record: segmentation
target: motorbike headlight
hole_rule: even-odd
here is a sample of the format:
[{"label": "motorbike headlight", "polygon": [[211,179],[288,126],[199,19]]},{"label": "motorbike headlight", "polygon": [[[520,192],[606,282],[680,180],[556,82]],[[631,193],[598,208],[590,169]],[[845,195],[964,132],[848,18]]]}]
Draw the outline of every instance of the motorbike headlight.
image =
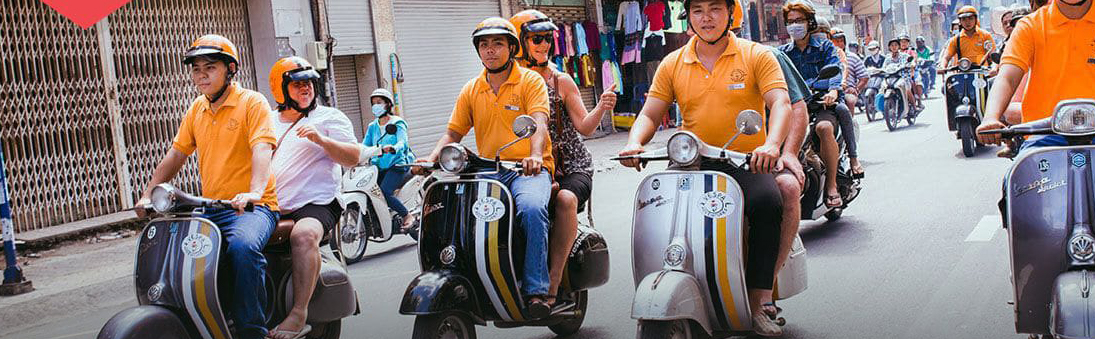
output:
[{"label": "motorbike headlight", "polygon": [[1093,250],[1093,245],[1095,245],[1095,239],[1090,235],[1084,233],[1080,233],[1073,236],[1069,241],[1068,252],[1072,259],[1083,262],[1088,261],[1095,257],[1095,250]]},{"label": "motorbike headlight", "polygon": [[683,165],[690,165],[695,163],[699,156],[699,142],[693,134],[684,132],[678,132],[671,137],[667,145],[667,152],[671,161]]},{"label": "motorbike headlight", "polygon": [[972,66],[972,62],[968,59],[964,58],[960,60],[958,65],[960,70],[964,71],[968,71]]},{"label": "motorbike headlight", "polygon": [[461,172],[466,168],[468,160],[467,152],[464,147],[458,144],[451,144],[443,147],[440,153],[438,162],[442,170],[451,173],[457,173]]},{"label": "motorbike headlight", "polygon": [[685,251],[683,247],[676,244],[674,244],[667,247],[664,256],[665,263],[670,266],[679,266],[683,263],[685,256]]},{"label": "motorbike headlight", "polygon": [[1074,100],[1067,100],[1059,102],[1055,109],[1052,121],[1053,131],[1058,134],[1069,136],[1079,136],[1095,134],[1095,100],[1087,99],[1078,99]]},{"label": "motorbike headlight", "polygon": [[175,207],[175,197],[174,193],[175,189],[172,185],[162,184],[157,186],[152,190],[151,201],[154,210],[159,213],[165,213],[171,210]]}]

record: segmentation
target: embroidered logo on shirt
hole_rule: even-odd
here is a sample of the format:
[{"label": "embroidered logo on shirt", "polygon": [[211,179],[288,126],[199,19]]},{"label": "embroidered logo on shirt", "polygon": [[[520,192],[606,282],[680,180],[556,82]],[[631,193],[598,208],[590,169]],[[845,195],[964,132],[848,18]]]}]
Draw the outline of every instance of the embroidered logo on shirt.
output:
[{"label": "embroidered logo on shirt", "polygon": [[734,82],[744,82],[746,78],[746,72],[740,69],[736,69],[731,72],[730,76],[730,80]]},{"label": "embroidered logo on shirt", "polygon": [[228,123],[228,127],[227,127],[229,131],[233,131],[237,130],[240,126],[240,124],[238,120],[234,119],[229,119]]}]

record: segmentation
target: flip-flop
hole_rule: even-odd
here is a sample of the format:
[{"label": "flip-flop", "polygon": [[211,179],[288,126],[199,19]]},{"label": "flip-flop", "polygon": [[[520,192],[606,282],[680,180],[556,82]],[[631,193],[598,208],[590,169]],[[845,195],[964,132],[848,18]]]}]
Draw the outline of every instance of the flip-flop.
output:
[{"label": "flip-flop", "polygon": [[[825,203],[826,206],[832,208],[839,207],[843,205],[843,200],[842,202],[841,197],[838,193],[837,195],[832,195],[826,194]],[[832,203],[833,201],[837,202],[839,203]]]},{"label": "flip-flop", "polygon": [[[776,320],[777,316],[782,312],[782,309],[773,302],[769,302],[761,305],[762,306],[762,310],[771,320]],[[769,310],[774,310],[774,314],[772,311]]]},{"label": "flip-flop", "polygon": [[528,312],[530,318],[535,319],[540,319],[545,318],[551,315],[552,306],[545,300],[545,296],[537,296],[537,300],[533,301],[529,301],[527,308]]},{"label": "flip-flop", "polygon": [[275,336],[282,335],[291,335],[290,339],[299,339],[304,338],[312,329],[310,325],[306,324],[299,331],[295,331],[281,330],[277,328],[271,330],[267,337],[270,338],[278,338]]}]

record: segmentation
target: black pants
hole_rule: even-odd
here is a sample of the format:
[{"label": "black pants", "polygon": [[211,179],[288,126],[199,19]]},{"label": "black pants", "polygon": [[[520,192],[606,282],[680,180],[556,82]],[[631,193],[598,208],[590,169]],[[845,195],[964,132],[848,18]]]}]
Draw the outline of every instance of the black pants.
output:
[{"label": "black pants", "polygon": [[701,169],[717,171],[728,174],[741,186],[744,196],[744,212],[748,222],[748,242],[746,272],[746,281],[749,288],[765,289],[769,290],[773,288],[774,275],[780,242],[782,215],[782,197],[772,174],[755,174],[730,165],[724,162],[704,161],[701,165]]},{"label": "black pants", "polygon": [[[833,108],[840,125],[841,133],[846,145],[846,149],[849,157],[854,158],[858,158],[856,137],[851,110],[842,102],[835,105]],[[844,98],[842,91],[839,97]]]}]

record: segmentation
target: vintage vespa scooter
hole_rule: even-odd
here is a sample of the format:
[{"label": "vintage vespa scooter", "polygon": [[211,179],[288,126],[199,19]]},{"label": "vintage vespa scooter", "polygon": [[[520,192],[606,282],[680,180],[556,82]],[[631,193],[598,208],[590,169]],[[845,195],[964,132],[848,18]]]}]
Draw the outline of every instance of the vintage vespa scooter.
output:
[{"label": "vintage vespa scooter", "polygon": [[[592,224],[579,226],[577,239],[569,256],[555,307],[547,318],[529,319],[525,301],[518,288],[523,266],[525,248],[523,230],[517,225],[513,197],[505,185],[496,180],[482,179],[479,175],[520,169],[520,164],[498,160],[498,154],[492,159],[481,158],[460,144],[455,143],[444,146],[436,164],[418,163],[414,165],[443,171],[454,176],[441,179],[427,187],[422,210],[421,235],[418,252],[422,272],[408,286],[400,307],[400,314],[416,316],[412,338],[452,338],[462,339],[475,338],[475,326],[491,321],[498,327],[545,326],[558,335],[568,335],[578,331],[587,312],[588,289],[603,285],[609,278],[609,261],[607,245],[601,234],[592,228]],[[515,119],[513,130],[516,139],[502,149],[532,136],[536,129],[533,119],[527,115]]]},{"label": "vintage vespa scooter", "polygon": [[980,124],[988,93],[988,88],[985,76],[987,70],[973,64],[968,58],[961,58],[956,66],[946,69],[949,73],[944,81],[944,93],[946,101],[949,131],[956,131],[956,137],[961,140],[961,145],[964,156],[969,157],[974,156],[976,149],[980,144],[977,140],[974,132],[976,128]]},{"label": "vintage vespa scooter", "polygon": [[[698,338],[748,334],[752,332],[752,323],[745,281],[743,194],[735,179],[721,172],[699,170],[700,161],[721,161],[744,168],[748,165],[750,155],[724,150],[739,134],[751,135],[760,132],[762,121],[758,112],[748,110],[739,114],[736,123],[738,133],[721,149],[704,144],[692,132],[682,131],[672,134],[666,148],[629,156],[617,157],[612,160],[637,159],[644,161],[670,161],[668,169],[648,176],[640,183],[636,198],[632,235],[633,274],[636,287],[632,308],[632,318],[638,320],[638,338]],[[778,276],[775,288],[779,301],[797,295],[806,289],[806,251],[797,235],[789,259]],[[786,322],[780,317],[776,322],[782,325]]]},{"label": "vintage vespa scooter", "polygon": [[[395,212],[390,209],[378,183],[378,168],[370,163],[370,159],[381,154],[379,147],[367,150],[372,154],[366,154],[360,164],[344,172],[341,184],[341,193],[337,199],[344,210],[340,222],[341,235],[336,243],[346,257],[347,264],[356,263],[362,259],[369,242],[386,242],[398,234],[406,234],[417,241],[418,237],[418,224],[403,231],[401,222],[395,218]],[[400,189],[396,190],[395,194],[409,212],[406,218],[419,218],[419,206],[423,194],[422,189],[435,180],[431,175],[427,177],[407,175]],[[396,134],[396,125],[387,125],[385,133]]]},{"label": "vintage vespa scooter", "polygon": [[[811,114],[811,120],[809,128],[809,136],[805,139],[798,158],[802,164],[805,177],[805,183],[801,200],[801,218],[805,220],[818,220],[823,216],[830,221],[834,221],[840,218],[844,209],[860,194],[860,181],[862,177],[855,177],[850,170],[850,161],[846,152],[847,143],[843,140],[839,126],[834,126],[834,133],[837,140],[839,156],[838,161],[838,166],[835,170],[837,174],[837,186],[843,202],[842,206],[830,207],[825,204],[825,181],[827,170],[821,156],[821,146],[815,128],[816,123],[815,114]],[[833,109],[824,105],[823,97],[827,91],[816,90],[807,100],[807,107],[809,112],[816,112]],[[839,74],[840,68],[836,66],[825,66],[819,72],[818,79],[827,79]],[[853,120],[856,133],[859,133],[859,124]]]},{"label": "vintage vespa scooter", "polygon": [[1058,102],[1052,117],[998,130],[983,131],[982,134],[1000,133],[1002,137],[1041,135],[1056,135],[1066,137],[1069,146],[1039,148],[1022,153],[1005,176],[1004,226],[1008,231],[1011,257],[1016,332],[1031,334],[1031,338],[1095,338],[1095,296],[1092,292],[1095,282],[1095,239],[1092,224],[1095,213],[1095,173],[1091,167],[1095,149],[1091,141],[1095,135],[1095,99],[1077,99]]},{"label": "vintage vespa scooter", "polygon": [[[221,290],[219,277],[224,241],[219,228],[209,220],[199,216],[205,208],[232,208],[229,202],[193,196],[177,189],[169,184],[160,184],[152,191],[151,206],[137,207],[150,209],[158,215],[143,229],[138,238],[135,265],[135,283],[138,305],[116,313],[100,330],[97,339],[185,338],[190,339],[232,338],[234,334],[229,315],[222,302],[231,291]],[[307,338],[339,339],[341,332],[341,319],[359,313],[357,296],[338,252],[321,250],[320,276],[310,303],[307,323],[313,327]],[[294,222],[280,221],[263,251],[267,260],[267,294],[271,300],[269,328],[279,323],[292,308],[291,261],[288,237]]]}]

